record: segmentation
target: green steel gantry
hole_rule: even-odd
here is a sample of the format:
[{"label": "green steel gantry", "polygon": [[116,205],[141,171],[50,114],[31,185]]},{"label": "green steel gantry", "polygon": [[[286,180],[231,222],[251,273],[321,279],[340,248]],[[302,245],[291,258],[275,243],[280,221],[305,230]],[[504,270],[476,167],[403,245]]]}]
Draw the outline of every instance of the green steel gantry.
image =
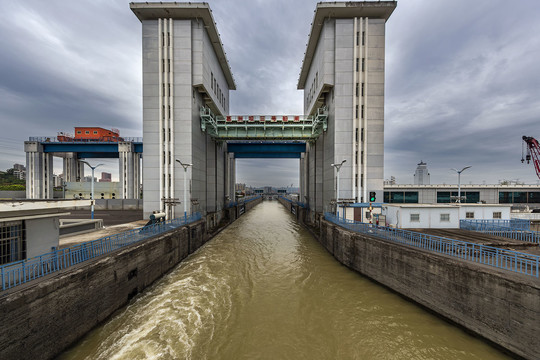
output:
[{"label": "green steel gantry", "polygon": [[314,116],[292,115],[251,115],[217,116],[207,107],[202,107],[200,111],[201,123],[201,129],[214,138],[221,140],[304,140],[316,140],[323,132],[327,130],[327,122],[328,114],[326,106],[319,108]]}]

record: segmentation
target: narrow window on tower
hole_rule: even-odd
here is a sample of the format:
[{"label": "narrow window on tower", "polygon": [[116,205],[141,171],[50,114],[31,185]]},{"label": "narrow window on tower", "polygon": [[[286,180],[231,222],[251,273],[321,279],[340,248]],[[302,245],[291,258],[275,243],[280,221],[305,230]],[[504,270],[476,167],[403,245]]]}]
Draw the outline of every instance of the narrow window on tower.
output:
[{"label": "narrow window on tower", "polygon": [[166,46],[165,45],[165,34],[166,33],[162,32],[162,47]]},{"label": "narrow window on tower", "polygon": [[167,65],[167,70],[170,74],[171,70],[171,60],[169,59],[167,59],[168,65],[167,63],[168,67]]},{"label": "narrow window on tower", "polygon": [[365,70],[365,58],[362,58],[362,72],[366,71]]},{"label": "narrow window on tower", "polygon": [[358,31],[356,34],[356,45],[359,45],[359,40],[360,42],[359,36],[360,38],[360,34]]},{"label": "narrow window on tower", "polygon": [[162,72],[165,72],[166,70],[165,63],[165,59],[162,59]]},{"label": "narrow window on tower", "polygon": [[358,187],[358,174],[355,174],[355,187]]},{"label": "narrow window on tower", "polygon": [[213,90],[214,85],[213,84],[214,79],[213,74],[211,71],[211,89]]},{"label": "narrow window on tower", "polygon": [[364,96],[364,91],[365,87],[363,82],[361,85],[361,95]]},{"label": "narrow window on tower", "polygon": [[171,108],[169,104],[168,106],[168,116],[170,119],[171,115]]},{"label": "narrow window on tower", "polygon": [[163,153],[163,164],[165,164],[165,158],[166,160],[165,152],[164,150]]},{"label": "narrow window on tower", "polygon": [[358,150],[356,150],[355,153],[355,164],[358,164]]},{"label": "narrow window on tower", "polygon": [[365,31],[362,31],[362,46],[366,45],[365,44]]},{"label": "narrow window on tower", "polygon": [[363,189],[364,184],[363,173],[361,176],[361,186]]},{"label": "narrow window on tower", "polygon": [[164,142],[166,139],[165,130],[163,127],[162,132],[162,138]]},{"label": "narrow window on tower", "polygon": [[358,112],[359,108],[357,104],[355,107],[355,118],[358,118]]},{"label": "narrow window on tower", "polygon": [[167,46],[170,46],[170,34],[171,33],[167,32]]},{"label": "narrow window on tower", "polygon": [[361,154],[361,164],[364,164],[364,151],[362,151]]},{"label": "narrow window on tower", "polygon": [[364,139],[364,128],[362,128],[361,131],[361,140],[363,143]]},{"label": "narrow window on tower", "polygon": [[172,130],[168,129],[168,140],[170,143],[171,139],[171,131]]},{"label": "narrow window on tower", "polygon": [[355,139],[357,143],[358,141],[358,128],[356,128],[355,131]]},{"label": "narrow window on tower", "polygon": [[360,62],[359,58],[356,58],[356,72],[360,71],[359,70],[359,60]]},{"label": "narrow window on tower", "polygon": [[168,154],[169,154],[168,159],[168,163],[170,166],[171,162],[171,153],[169,150]]},{"label": "narrow window on tower", "polygon": [[356,83],[356,85],[355,92],[357,98],[359,95],[359,83]]},{"label": "narrow window on tower", "polygon": [[361,117],[363,120],[364,116],[364,105],[362,105],[361,108]]},{"label": "narrow window on tower", "polygon": [[168,95],[170,98],[171,94],[171,86],[169,82],[168,87]]},{"label": "narrow window on tower", "polygon": [[162,105],[162,118],[164,121],[165,117],[165,105]]}]

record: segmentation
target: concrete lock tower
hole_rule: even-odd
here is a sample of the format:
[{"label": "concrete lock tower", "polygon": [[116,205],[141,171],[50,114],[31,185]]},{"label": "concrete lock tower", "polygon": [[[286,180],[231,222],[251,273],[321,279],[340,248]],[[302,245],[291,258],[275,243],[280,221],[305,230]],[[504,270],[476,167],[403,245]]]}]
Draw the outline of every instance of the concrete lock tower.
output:
[{"label": "concrete lock tower", "polygon": [[[354,202],[366,202],[370,191],[376,191],[377,200],[382,201],[383,194],[384,138],[384,80],[385,58],[385,24],[397,5],[394,1],[378,2],[351,2],[319,3],[316,9],[297,87],[304,90],[304,113],[311,114],[323,105],[328,108],[328,130],[307,148],[307,171],[308,204],[317,212],[322,212],[336,196],[336,188],[340,188],[338,198]],[[346,159],[340,171],[340,184],[336,187],[336,176],[333,164],[339,164]]]},{"label": "concrete lock tower", "polygon": [[[235,84],[209,5],[205,3],[170,3],[130,3],[131,9],[142,23],[143,67],[143,131],[144,147],[143,170],[143,202],[145,218],[155,210],[167,212],[169,218],[181,216],[183,212],[183,176],[187,176],[188,212],[199,210],[203,213],[219,213],[224,206],[227,197],[234,198],[234,157],[228,156],[226,143],[214,141],[200,129],[200,108],[207,105],[216,115],[227,115],[229,110],[229,90],[235,90]],[[176,159],[185,164],[192,164],[186,172]],[[209,219],[210,224],[220,219]]]},{"label": "concrete lock tower", "polygon": [[[232,140],[274,140],[278,139],[307,141],[307,145],[301,144],[300,173],[301,202],[309,204],[310,209],[320,213],[327,210],[335,197],[356,203],[367,201],[368,193],[375,191],[379,200],[383,198],[384,73],[385,23],[397,5],[392,1],[380,2],[350,2],[318,3],[316,10],[297,88],[304,91],[304,114],[296,116],[229,116],[229,90],[235,90],[235,85],[211,11],[207,3],[131,3],[130,7],[142,24],[143,48],[143,125],[144,147],[143,171],[144,211],[145,216],[156,210],[167,212],[169,218],[182,215],[176,208],[183,199],[183,180],[187,177],[190,210],[201,211],[211,225],[228,201],[234,200],[235,160],[242,146],[226,142]],[[336,182],[336,167],[331,165],[340,164],[339,186]],[[229,124],[239,130],[234,135],[227,131]],[[179,162],[188,166],[184,172]],[[293,148],[289,143],[278,146]],[[271,131],[272,123],[278,127]]]}]

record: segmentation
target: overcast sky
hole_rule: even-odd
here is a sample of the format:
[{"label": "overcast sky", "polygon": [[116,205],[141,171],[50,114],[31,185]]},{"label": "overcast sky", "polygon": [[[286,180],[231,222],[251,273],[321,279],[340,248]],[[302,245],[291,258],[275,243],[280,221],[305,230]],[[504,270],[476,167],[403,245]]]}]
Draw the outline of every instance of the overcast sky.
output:
[{"label": "overcast sky", "polygon": [[[540,139],[540,4],[537,0],[517,0],[513,2],[494,0],[402,0],[387,23],[386,36],[385,177],[395,176],[398,183],[412,183],[415,169],[420,160],[427,162],[433,183],[456,183],[456,175],[448,169],[473,165],[462,176],[462,183],[495,183],[505,178],[536,184],[538,180],[532,165],[521,164],[522,134]],[[142,136],[142,105],[141,24],[131,11],[127,1],[97,0],[0,0],[0,169],[10,168],[15,163],[25,163],[23,143],[30,136],[55,136],[57,131],[73,132],[73,126],[95,126],[119,128],[123,136]],[[264,0],[227,0],[210,3],[239,90],[231,91],[231,114],[263,114],[302,113],[303,96],[296,86],[316,1]],[[242,160],[238,162],[237,181],[255,185],[298,185],[298,160]],[[103,160],[107,169],[117,176],[117,160]],[[61,160],[55,160],[56,173],[61,173]]]}]

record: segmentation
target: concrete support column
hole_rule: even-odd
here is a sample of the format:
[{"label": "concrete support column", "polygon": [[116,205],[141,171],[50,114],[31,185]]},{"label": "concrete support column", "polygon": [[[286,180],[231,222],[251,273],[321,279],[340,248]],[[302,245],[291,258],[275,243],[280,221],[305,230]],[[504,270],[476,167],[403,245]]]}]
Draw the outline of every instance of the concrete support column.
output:
[{"label": "concrete support column", "polygon": [[141,195],[140,187],[142,174],[141,173],[141,154],[139,153],[135,153],[133,154],[134,158],[134,199],[140,199]]},{"label": "concrete support column", "polygon": [[77,157],[77,153],[66,153],[63,159],[63,170],[64,180],[67,182],[80,182],[84,177],[84,164],[79,162]]},{"label": "concrete support column", "polygon": [[29,199],[53,199],[53,158],[52,154],[46,153],[43,152],[43,147],[39,142],[31,141],[25,141],[26,163],[27,172],[26,187],[26,197]]},{"label": "concrete support column", "polygon": [[[314,202],[316,212],[324,212],[324,206],[323,199],[325,198],[324,175],[324,143],[322,138],[318,138],[320,139],[315,143],[315,181],[315,187],[314,191],[315,199],[315,204]],[[329,205],[330,199],[336,197],[333,192],[331,196],[327,200],[327,205]],[[327,187],[333,189],[334,180],[329,181],[333,185]]]},{"label": "concrete support column", "polygon": [[120,191],[120,198],[125,199],[131,199],[135,198],[135,191],[136,177],[138,177],[135,170],[135,155],[133,151],[133,142],[118,142],[119,160],[119,169]]},{"label": "concrete support column", "polygon": [[207,212],[215,212],[216,210],[217,181],[216,176],[217,167],[216,160],[216,143],[207,137],[206,142],[206,209],[201,209]]},{"label": "concrete support column", "polygon": [[306,153],[301,153],[299,164],[299,197],[298,201],[303,202],[305,202],[305,197],[304,199],[306,187],[305,182],[305,165],[306,161],[305,157]]},{"label": "concrete support column", "polygon": [[229,201],[235,201],[235,162],[234,153],[226,153],[226,183],[225,181],[226,191],[225,196],[229,198]]}]

